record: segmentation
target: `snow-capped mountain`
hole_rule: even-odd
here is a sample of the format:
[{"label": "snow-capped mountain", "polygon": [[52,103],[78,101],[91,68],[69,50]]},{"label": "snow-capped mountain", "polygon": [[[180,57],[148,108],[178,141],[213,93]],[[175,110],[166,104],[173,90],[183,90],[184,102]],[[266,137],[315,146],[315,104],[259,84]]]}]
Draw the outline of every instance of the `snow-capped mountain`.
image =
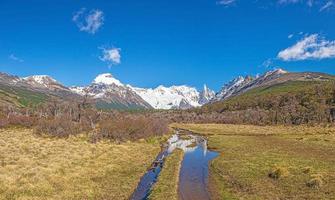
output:
[{"label": "snow-capped mountain", "polygon": [[23,82],[21,78],[17,76],[10,75],[5,73],[1,73],[0,71],[0,81],[1,83],[5,83],[7,85],[14,85],[19,84]]},{"label": "snow-capped mountain", "polygon": [[202,91],[200,92],[199,103],[201,105],[207,104],[208,103],[215,97],[215,93],[214,91],[209,89],[205,84],[204,87]]},{"label": "snow-capped mountain", "polygon": [[134,104],[145,108],[166,109],[186,109],[200,106],[208,102],[214,96],[214,92],[209,89],[205,86],[203,91],[199,93],[196,88],[183,85],[181,86],[170,86],[172,87],[159,86],[153,89],[134,87],[130,85],[125,85],[117,79],[112,76],[112,74],[106,73],[97,76],[92,83],[92,84],[86,87],[70,87],[71,91],[80,95],[88,95],[96,99],[102,99],[106,101],[117,103],[125,103],[130,105]]},{"label": "snow-capped mountain", "polygon": [[60,83],[51,77],[46,75],[33,75],[35,76],[31,76],[23,78],[26,82],[27,83],[32,86],[38,88],[44,88],[52,90],[69,90],[68,88],[64,86]]},{"label": "snow-capped mountain", "polygon": [[251,89],[264,85],[272,80],[274,80],[287,73],[289,73],[286,71],[281,69],[277,69],[275,70],[269,71],[264,74],[260,76],[255,77],[248,76],[244,77],[240,76],[234,79],[228,83],[223,86],[221,90],[215,96],[212,101],[217,101],[224,100],[232,96],[236,96],[237,95],[245,92]]},{"label": "snow-capped mountain", "polygon": [[131,88],[140,96],[154,108],[157,109],[186,109],[194,107],[198,107],[202,105],[199,102],[200,98],[200,94],[196,88],[190,87],[184,85],[182,86],[172,86],[170,87],[160,86],[154,89],[137,88],[129,86]]},{"label": "snow-capped mountain", "polygon": [[145,101],[135,92],[129,87],[123,84],[118,80],[113,77],[112,74],[107,73],[98,75],[90,85],[85,87],[71,87],[70,89],[71,91],[80,95],[87,95],[93,98],[98,100],[100,104],[103,104],[103,107],[111,107],[118,106],[116,107],[139,108],[151,108],[151,106]]},{"label": "snow-capped mountain", "polygon": [[252,81],[252,77],[249,76],[245,77],[239,76],[226,84],[222,87],[221,91],[216,94],[214,99],[218,101],[218,100],[222,100],[227,98],[231,96],[236,93],[236,92],[241,90],[241,89]]},{"label": "snow-capped mountain", "polygon": [[124,84],[109,73],[101,74],[96,77],[89,86],[81,87],[72,87],[68,88],[49,76],[43,75],[38,75],[22,78],[10,75],[4,73],[0,73],[0,85],[4,85],[12,87],[18,87],[59,97],[63,99],[75,99],[81,96],[88,96],[94,98],[101,108],[143,108],[166,109],[185,109],[199,107],[207,103],[224,100],[232,96],[236,96],[254,88],[281,83],[289,80],[306,79],[310,80],[317,79],[323,76],[316,73],[289,73],[281,69],[277,69],[256,77],[247,76],[245,77],[239,76],[223,86],[221,90],[216,93],[204,85],[203,90],[199,92],[196,88],[184,85],[167,87],[161,85],[156,88],[140,88]]},{"label": "snow-capped mountain", "polygon": [[124,85],[118,80],[114,78],[112,74],[108,73],[104,73],[106,74],[101,74],[96,77],[93,82],[93,84],[97,84],[110,85],[114,85],[122,87],[124,87]]}]

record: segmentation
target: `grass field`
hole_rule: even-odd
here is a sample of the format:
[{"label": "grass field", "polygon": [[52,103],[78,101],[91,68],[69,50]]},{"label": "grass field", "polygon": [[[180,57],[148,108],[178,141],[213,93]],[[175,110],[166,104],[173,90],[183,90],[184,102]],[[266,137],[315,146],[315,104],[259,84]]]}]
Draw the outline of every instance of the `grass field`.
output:
[{"label": "grass field", "polygon": [[221,153],[219,157],[212,161],[210,165],[210,190],[214,199],[335,199],[335,129],[324,127],[307,127],[303,126],[289,127],[280,126],[276,127],[272,126],[225,125],[203,124],[204,125],[192,124],[174,124],[171,126],[187,129],[207,136],[209,140],[209,148],[213,149]]},{"label": "grass field", "polygon": [[161,149],[157,140],[133,142],[117,145],[107,141],[103,141],[96,144],[90,144],[85,136],[71,137],[67,139],[46,138],[35,136],[31,130],[14,128],[0,130],[0,199],[66,199],[128,199],[136,187],[138,182]]},{"label": "grass field", "polygon": [[165,200],[168,196],[169,200],[177,200],[178,198],[178,191],[179,175],[181,164],[183,157],[184,154],[182,150],[176,149],[166,160],[164,166],[159,176],[158,182],[155,185],[152,192],[151,193],[149,199],[156,200]]}]

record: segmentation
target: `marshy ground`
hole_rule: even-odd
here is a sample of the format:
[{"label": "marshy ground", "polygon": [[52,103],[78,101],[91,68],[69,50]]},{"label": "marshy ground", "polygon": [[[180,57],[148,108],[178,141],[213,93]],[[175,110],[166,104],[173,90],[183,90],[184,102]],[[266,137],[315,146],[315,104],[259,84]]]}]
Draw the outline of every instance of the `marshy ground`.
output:
[{"label": "marshy ground", "polygon": [[[174,124],[170,126],[186,129],[205,136],[208,140],[208,147],[221,155],[210,162],[209,171],[209,189],[212,199],[335,199],[335,129],[330,127],[280,126],[219,125],[215,124]],[[144,140],[119,144],[104,140],[92,145],[85,135],[73,136],[66,138],[56,138],[36,136],[31,129],[12,128],[0,129],[0,199],[128,199],[136,187],[140,179],[160,151],[160,143],[158,139]],[[179,150],[166,159],[166,163],[151,194],[150,199],[163,199],[167,196],[171,199],[178,199],[178,184],[181,163],[183,159],[183,153]]]},{"label": "marshy ground", "polygon": [[222,154],[210,163],[210,178],[209,187],[213,199],[335,199],[335,129],[324,127],[313,127],[297,126],[293,127],[275,126],[220,125],[208,124],[173,124],[172,126],[190,130],[208,137],[208,144],[210,148]]},{"label": "marshy ground", "polygon": [[159,143],[154,141],[128,142],[118,145],[108,141],[102,141],[96,144],[91,144],[85,136],[71,136],[66,139],[52,138],[42,137],[34,135],[32,130],[26,129],[9,128],[0,130],[0,199],[92,199],[128,199],[136,187],[139,180],[160,151],[160,147]]}]

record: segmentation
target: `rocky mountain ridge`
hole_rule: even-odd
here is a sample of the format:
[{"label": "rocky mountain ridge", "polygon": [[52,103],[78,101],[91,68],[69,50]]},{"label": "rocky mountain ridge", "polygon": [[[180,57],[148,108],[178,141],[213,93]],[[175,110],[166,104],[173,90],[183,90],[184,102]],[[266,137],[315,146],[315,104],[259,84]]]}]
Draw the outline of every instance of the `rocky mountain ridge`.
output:
[{"label": "rocky mountain ridge", "polygon": [[102,108],[118,108],[165,109],[187,109],[196,107],[200,107],[206,104],[225,100],[229,98],[246,92],[254,88],[281,83],[286,81],[295,80],[322,80],[329,75],[318,73],[290,73],[281,69],[276,69],[255,77],[247,76],[245,77],[239,76],[226,84],[224,84],[221,90],[216,93],[205,85],[203,89],[199,91],[195,88],[184,85],[167,87],[162,85],[155,88],[140,88],[125,84],[115,78],[112,74],[108,73],[98,75],[88,86],[80,87],[67,87],[51,77],[46,75],[36,75],[23,78],[3,73],[0,73],[0,87],[9,87],[23,88],[32,91],[36,91],[43,94],[49,94],[63,98],[65,97],[71,99],[82,96],[88,96],[96,100],[97,104]]}]

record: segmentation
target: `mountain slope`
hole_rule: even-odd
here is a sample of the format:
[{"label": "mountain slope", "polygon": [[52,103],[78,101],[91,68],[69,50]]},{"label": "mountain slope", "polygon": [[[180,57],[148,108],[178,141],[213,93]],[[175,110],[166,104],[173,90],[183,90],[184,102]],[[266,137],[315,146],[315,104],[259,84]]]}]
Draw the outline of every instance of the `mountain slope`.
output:
[{"label": "mountain slope", "polygon": [[112,108],[121,109],[148,109],[152,107],[137,94],[133,90],[116,79],[111,75],[111,74],[108,73],[104,74],[98,75],[90,85],[86,87],[71,87],[70,89],[71,91],[80,95],[87,95],[93,98],[97,101],[97,105],[99,108],[108,109]]},{"label": "mountain slope", "polygon": [[70,91],[69,90],[69,89],[51,77],[46,75],[33,75],[35,76],[31,76],[23,78],[23,80],[24,80],[33,87],[38,88],[42,88],[55,91],[60,90]]},{"label": "mountain slope", "polygon": [[30,105],[35,105],[46,101],[51,94],[46,94],[46,92],[33,87],[24,79],[4,73],[0,73],[0,102],[2,106],[7,106],[24,107]]},{"label": "mountain slope", "polygon": [[[298,108],[300,103],[302,107],[305,104],[319,104],[322,98],[331,98],[332,93],[334,90],[335,76],[321,73],[304,72],[304,73],[276,73],[271,72],[264,75],[251,81],[238,89],[230,96],[222,100],[208,104],[202,108],[202,111],[219,112],[229,111],[254,110],[261,109],[270,110],[273,108],[280,108],[281,104],[283,109],[286,106],[291,106],[295,105]],[[327,102],[330,107],[334,102]],[[291,108],[292,112],[296,108]]]},{"label": "mountain slope", "polygon": [[225,84],[219,93],[218,92],[213,100],[213,101],[217,101],[224,100],[232,96],[238,95],[243,93],[251,89],[262,86],[266,84],[271,83],[271,81],[275,80],[283,75],[288,73],[288,72],[281,69],[277,69],[275,70],[266,72],[266,73],[260,76],[254,78],[250,76],[246,76],[245,78],[241,76],[238,77],[231,81],[227,84]]}]

